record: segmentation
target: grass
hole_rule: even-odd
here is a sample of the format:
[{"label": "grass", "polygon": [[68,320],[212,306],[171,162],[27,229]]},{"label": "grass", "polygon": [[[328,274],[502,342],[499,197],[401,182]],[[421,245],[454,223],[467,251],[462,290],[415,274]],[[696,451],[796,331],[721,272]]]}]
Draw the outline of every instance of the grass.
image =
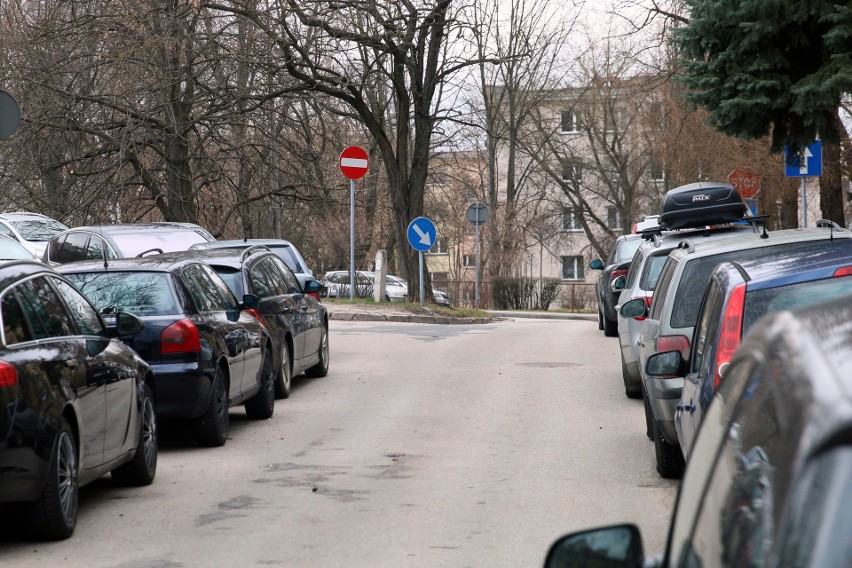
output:
[{"label": "grass", "polygon": [[449,317],[467,318],[470,317],[487,318],[492,317],[488,312],[469,308],[457,308],[441,306],[433,303],[426,303],[422,309],[419,303],[407,302],[387,302],[377,303],[371,298],[323,298],[323,303],[330,304],[347,304],[368,307],[372,306],[379,307],[390,307],[407,311],[414,313],[422,313],[425,311],[438,315]]}]

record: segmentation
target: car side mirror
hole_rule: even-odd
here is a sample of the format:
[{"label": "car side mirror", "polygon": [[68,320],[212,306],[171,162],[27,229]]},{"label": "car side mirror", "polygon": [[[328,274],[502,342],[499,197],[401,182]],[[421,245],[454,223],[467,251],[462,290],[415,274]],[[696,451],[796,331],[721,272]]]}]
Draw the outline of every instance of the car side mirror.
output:
[{"label": "car side mirror", "polygon": [[620,315],[624,318],[630,319],[631,318],[639,318],[646,317],[648,309],[647,304],[644,298],[634,298],[622,304],[619,310]]},{"label": "car side mirror", "polygon": [[260,301],[257,295],[251,294],[244,294],[242,301],[242,309],[256,309],[260,305]]},{"label": "car side mirror", "polygon": [[145,326],[141,319],[134,314],[127,312],[117,312],[115,319],[115,333],[119,336],[132,336],[141,332]]},{"label": "car side mirror", "polygon": [[605,267],[601,259],[593,259],[589,264],[589,268],[593,270],[601,270]]},{"label": "car side mirror", "polygon": [[683,358],[680,351],[666,351],[668,352],[657,353],[648,357],[646,364],[646,371],[648,375],[661,376],[678,376],[683,362]]},{"label": "car side mirror", "polygon": [[641,535],[637,527],[632,524],[623,524],[568,534],[557,540],[551,547],[545,559],[544,568],[569,568],[590,566],[604,566],[608,568],[640,568],[644,562],[644,554]]},{"label": "car side mirror", "polygon": [[617,292],[623,290],[626,286],[626,276],[619,276],[612,281],[610,285],[613,292]]},{"label": "car side mirror", "polygon": [[323,288],[322,284],[318,281],[313,279],[307,279],[304,286],[304,291],[306,294],[315,293],[319,293]]}]

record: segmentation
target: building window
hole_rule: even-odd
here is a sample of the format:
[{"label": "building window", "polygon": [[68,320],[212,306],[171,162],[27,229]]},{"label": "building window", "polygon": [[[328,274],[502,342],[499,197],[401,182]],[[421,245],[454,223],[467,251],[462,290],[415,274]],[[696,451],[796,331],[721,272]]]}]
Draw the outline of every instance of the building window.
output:
[{"label": "building window", "polygon": [[607,208],[607,227],[611,229],[616,229],[621,227],[620,218],[619,212],[617,208],[611,206]]},{"label": "building window", "polygon": [[449,273],[445,272],[431,272],[431,279],[434,284],[438,284],[446,286],[448,282],[449,278]]},{"label": "building window", "polygon": [[579,213],[576,208],[566,208],[562,213],[562,231],[576,232],[583,230]]},{"label": "building window", "polygon": [[661,163],[657,159],[652,159],[649,165],[649,176],[652,181],[665,181],[665,173]]},{"label": "building window", "polygon": [[561,165],[562,167],[561,177],[562,181],[571,182],[577,182],[581,181],[582,175],[582,169],[581,165],[578,161],[570,160],[563,160]]},{"label": "building window", "polygon": [[577,114],[575,111],[561,111],[561,123],[560,130],[564,133],[575,133],[579,131],[579,122]]},{"label": "building window", "polygon": [[584,267],[582,254],[578,256],[561,256],[562,264],[562,279],[569,280],[584,280]]},{"label": "building window", "polygon": [[444,255],[448,254],[447,241],[446,237],[437,237],[435,242],[432,247],[428,250],[426,254],[435,255]]},{"label": "building window", "polygon": [[466,254],[462,256],[463,267],[468,268],[476,267],[475,266],[475,255]]}]

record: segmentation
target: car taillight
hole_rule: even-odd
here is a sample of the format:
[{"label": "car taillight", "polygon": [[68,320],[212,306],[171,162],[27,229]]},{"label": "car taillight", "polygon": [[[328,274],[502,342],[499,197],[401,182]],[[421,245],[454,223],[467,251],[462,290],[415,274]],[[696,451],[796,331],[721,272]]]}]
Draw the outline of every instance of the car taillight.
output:
[{"label": "car taillight", "polygon": [[305,295],[315,298],[317,301],[321,301],[321,297],[319,292],[310,292]]},{"label": "car taillight", "polygon": [[714,392],[718,389],[722,376],[721,369],[728,364],[739,345],[741,339],[746,286],[743,282],[733,289],[726,308],[721,330],[716,361],[716,368],[714,378]]},{"label": "car taillight", "polygon": [[0,361],[0,388],[11,387],[18,385],[18,376],[16,367],[4,361]]},{"label": "car taillight", "polygon": [[611,272],[610,277],[611,279],[615,279],[621,276],[626,276],[628,273],[628,269],[616,269]]},{"label": "car taillight", "polygon": [[187,319],[175,322],[161,332],[161,353],[165,354],[174,353],[201,352],[200,336],[197,328],[193,322]]},{"label": "car taillight", "polygon": [[669,351],[680,351],[685,360],[688,356],[688,352],[690,345],[690,340],[685,336],[678,335],[674,336],[658,336],[655,342],[655,353],[661,353]]},{"label": "car taillight", "polygon": [[848,276],[852,275],[852,266],[848,266],[839,268],[834,272],[833,276],[836,277],[841,277]]},{"label": "car taillight", "polygon": [[257,310],[253,308],[250,308],[245,310],[245,312],[253,317],[262,324],[266,326],[265,321],[261,315]]}]

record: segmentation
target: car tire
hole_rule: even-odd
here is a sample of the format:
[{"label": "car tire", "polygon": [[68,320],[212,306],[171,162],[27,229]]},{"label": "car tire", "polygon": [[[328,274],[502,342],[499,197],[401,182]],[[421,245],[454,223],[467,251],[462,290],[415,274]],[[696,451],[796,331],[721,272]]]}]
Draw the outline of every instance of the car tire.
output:
[{"label": "car tire", "polygon": [[260,390],[251,398],[246,401],[244,406],[248,417],[255,420],[262,420],[271,418],[274,412],[275,390],[275,384],[274,369],[270,350],[266,348],[264,356],[259,379]]},{"label": "car tire", "polygon": [[614,337],[618,336],[618,324],[617,320],[613,321],[606,317],[605,313],[603,316],[603,325],[604,335],[607,337]]},{"label": "car tire", "polygon": [[112,479],[114,483],[125,486],[143,486],[152,484],[156,474],[158,449],[158,435],[153,393],[147,383],[143,390],[143,399],[141,405],[141,421],[139,438],[134,459],[112,471]]},{"label": "car tire", "polygon": [[228,399],[228,393],[221,367],[217,367],[211,386],[210,400],[204,415],[194,421],[194,430],[196,439],[200,446],[213,447],[223,446],[226,442],[229,428]]},{"label": "car tire", "polygon": [[653,418],[649,400],[648,396],[644,388],[640,386],[642,399],[643,399],[644,412],[646,429],[646,435],[649,440],[653,440],[653,430],[652,426]]},{"label": "car tire", "polygon": [[328,374],[329,366],[329,340],[328,327],[326,323],[323,323],[322,332],[319,349],[319,362],[315,365],[305,371],[306,376],[313,378],[319,378],[324,377]]},{"label": "car tire", "polygon": [[633,382],[623,358],[623,352],[621,355],[621,366],[622,376],[625,387],[625,393],[628,398],[633,399],[638,399],[643,398],[641,386],[637,387],[631,385]]},{"label": "car tire", "polygon": [[682,476],[685,463],[680,448],[671,445],[664,439],[656,421],[652,421],[652,425],[655,449],[656,469],[661,476],[668,479],[677,479]]},{"label": "car tire", "polygon": [[288,398],[291,392],[292,378],[292,367],[289,354],[289,346],[285,339],[282,346],[281,365],[275,381],[275,399],[284,399]]},{"label": "car tire", "polygon": [[26,526],[28,536],[46,540],[57,540],[69,538],[75,530],[78,514],[78,505],[79,493],[78,470],[79,465],[76,444],[71,428],[66,419],[61,417],[56,441],[53,448],[47,477],[42,492],[36,501],[25,505],[21,517],[22,525]]},{"label": "car tire", "polygon": [[604,330],[604,317],[601,311],[599,309],[598,312],[598,322],[599,330]]}]

